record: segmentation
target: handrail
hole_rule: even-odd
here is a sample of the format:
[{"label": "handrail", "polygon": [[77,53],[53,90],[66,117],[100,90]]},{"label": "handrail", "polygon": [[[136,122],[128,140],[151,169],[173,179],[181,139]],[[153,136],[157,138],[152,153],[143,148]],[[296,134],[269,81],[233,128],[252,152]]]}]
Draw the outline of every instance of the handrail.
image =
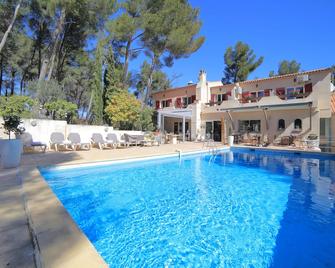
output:
[{"label": "handrail", "polygon": [[[312,92],[308,92],[306,93],[301,93],[297,94],[293,93],[289,94],[276,94],[277,97],[283,100],[296,99],[304,98],[308,97],[311,93]],[[268,96],[257,97],[253,96],[246,96],[236,100],[240,103],[249,103],[249,101],[253,103],[254,102],[258,102],[264,97],[270,97]],[[205,103],[205,105],[211,107],[211,106],[220,105],[224,102],[230,101],[228,100],[224,100],[222,101],[211,101],[207,103]]]}]

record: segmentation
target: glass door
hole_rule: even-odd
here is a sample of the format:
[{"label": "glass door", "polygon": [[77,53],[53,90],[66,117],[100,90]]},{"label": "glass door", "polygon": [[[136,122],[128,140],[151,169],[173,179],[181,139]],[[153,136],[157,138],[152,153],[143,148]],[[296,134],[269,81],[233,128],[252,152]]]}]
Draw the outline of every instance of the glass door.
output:
[{"label": "glass door", "polygon": [[206,130],[205,128],[206,137],[204,138],[208,139],[212,139],[213,138],[212,134],[213,136],[213,122],[206,122]]},{"label": "glass door", "polygon": [[214,121],[213,124],[213,137],[214,141],[221,142],[221,121]]}]

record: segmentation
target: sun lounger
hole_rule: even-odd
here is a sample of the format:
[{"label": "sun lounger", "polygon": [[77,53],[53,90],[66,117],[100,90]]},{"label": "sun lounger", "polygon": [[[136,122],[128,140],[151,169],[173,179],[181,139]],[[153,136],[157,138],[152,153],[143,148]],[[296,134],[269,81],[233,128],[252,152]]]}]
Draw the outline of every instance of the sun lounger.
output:
[{"label": "sun lounger", "polygon": [[126,144],[127,146],[132,145],[132,144],[137,146],[137,145],[141,144],[144,140],[144,135],[130,135],[125,133],[124,135]]},{"label": "sun lounger", "polygon": [[125,147],[126,143],[126,142],[117,138],[119,137],[114,133],[108,133],[106,137],[106,139],[108,142],[112,142],[115,146],[117,148],[119,146],[124,145]]},{"label": "sun lounger", "polygon": [[21,135],[20,136],[21,141],[22,139],[23,147],[24,151],[31,149],[33,149],[37,147],[41,149],[44,153],[46,150],[47,146],[48,145],[39,141],[33,141],[32,135],[30,133],[26,132]]},{"label": "sun lounger", "polygon": [[102,135],[103,134],[97,133],[93,133],[91,138],[93,145],[95,145],[99,147],[99,149],[103,150],[104,149],[113,148],[113,144],[115,144],[111,141],[105,140]]},{"label": "sun lounger", "polygon": [[68,135],[68,139],[71,143],[71,147],[75,150],[79,149],[83,149],[90,150],[91,146],[92,145],[88,142],[82,142],[79,133],[71,133]]},{"label": "sun lounger", "polygon": [[71,142],[66,140],[65,139],[64,134],[60,132],[53,132],[50,137],[50,148],[53,144],[55,148],[55,151],[58,151],[58,148],[61,146],[65,148],[66,149],[68,149],[68,146],[71,146]]}]

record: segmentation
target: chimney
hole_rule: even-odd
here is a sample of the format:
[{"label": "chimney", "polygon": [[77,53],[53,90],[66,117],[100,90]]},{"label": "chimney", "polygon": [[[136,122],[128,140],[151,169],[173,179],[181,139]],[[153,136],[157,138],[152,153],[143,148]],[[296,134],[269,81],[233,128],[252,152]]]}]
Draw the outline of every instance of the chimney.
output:
[{"label": "chimney", "polygon": [[198,79],[199,80],[196,88],[196,100],[200,103],[207,103],[209,100],[209,90],[207,86],[207,82],[206,73],[204,70],[200,70],[199,74]]},{"label": "chimney", "polygon": [[199,75],[199,83],[203,84],[201,83],[207,83],[206,73],[205,70],[200,70]]}]

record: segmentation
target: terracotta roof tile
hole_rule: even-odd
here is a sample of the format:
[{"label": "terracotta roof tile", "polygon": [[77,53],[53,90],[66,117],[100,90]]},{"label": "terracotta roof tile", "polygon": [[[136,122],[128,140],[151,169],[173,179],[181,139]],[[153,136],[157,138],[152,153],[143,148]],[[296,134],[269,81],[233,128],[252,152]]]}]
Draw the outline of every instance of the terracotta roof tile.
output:
[{"label": "terracotta roof tile", "polygon": [[333,92],[333,94],[331,96],[331,110],[332,114],[335,114],[335,92]]},{"label": "terracotta roof tile", "polygon": [[[283,75],[279,75],[271,77],[262,78],[250,80],[239,82],[240,85],[251,84],[249,83],[254,83],[271,80],[279,79],[297,76],[298,75],[309,74],[326,71],[331,71],[331,68],[327,67],[329,68],[324,68],[316,69],[308,71],[301,72]],[[224,88],[229,89],[233,87],[235,85],[233,84],[227,84],[225,85],[211,87],[211,89],[218,88]]]},{"label": "terracotta roof tile", "polygon": [[196,84],[190,84],[192,85],[181,86],[183,87],[170,88],[163,90],[155,92],[152,93],[152,95],[159,93],[165,92],[168,91],[183,89],[187,90],[187,89],[191,90],[195,89],[194,90],[196,89]]}]

